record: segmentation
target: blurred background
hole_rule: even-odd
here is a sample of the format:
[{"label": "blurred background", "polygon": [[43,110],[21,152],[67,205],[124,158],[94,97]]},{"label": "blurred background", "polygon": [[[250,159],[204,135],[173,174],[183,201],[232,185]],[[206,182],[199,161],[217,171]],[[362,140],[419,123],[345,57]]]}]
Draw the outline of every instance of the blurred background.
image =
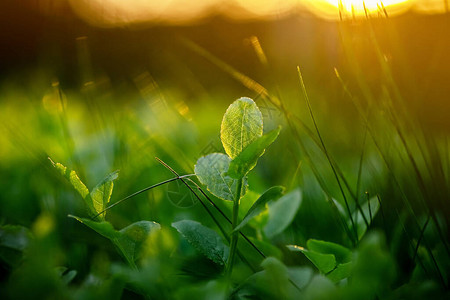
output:
[{"label": "blurred background", "polygon": [[[430,246],[440,259],[437,269],[430,258],[426,277],[448,285],[448,246],[449,198],[450,68],[449,1],[435,0],[420,1],[244,0],[158,1],[136,0],[2,0],[0,8],[0,225],[18,225],[40,242],[30,250],[34,259],[20,268],[21,254],[2,251],[2,287],[8,286],[7,295],[55,296],[65,291],[51,273],[55,266],[64,266],[78,272],[72,288],[80,299],[94,294],[95,278],[106,278],[111,263],[120,259],[102,238],[68,218],[67,214],[86,215],[83,203],[67,183],[56,174],[47,157],[73,168],[90,189],[109,172],[121,170],[111,198],[114,202],[140,189],[173,176],[153,158],[160,157],[182,174],[192,174],[197,157],[213,152],[224,152],[219,137],[221,117],[230,103],[241,96],[253,98],[263,112],[265,132],[281,124],[283,128],[280,138],[267,152],[249,179],[250,189],[258,195],[272,185],[283,185],[289,190],[299,186],[304,193],[302,206],[288,230],[272,242],[276,245],[305,243],[310,237],[351,245],[332,217],[331,198],[342,204],[344,200],[329,161],[318,142],[296,69],[300,68],[316,121],[333,161],[351,187],[344,192],[349,198],[364,199],[379,194],[385,210],[375,221],[375,226],[384,232],[393,257],[398,259],[396,287],[408,281],[414,265],[411,258],[423,227],[431,221],[427,232]],[[111,209],[108,218],[118,229],[138,220],[153,220],[168,228],[172,222],[182,219],[195,219],[215,228],[185,188],[174,183],[154,190]],[[174,232],[167,230],[156,260],[149,264],[148,273],[163,275],[179,267],[168,258],[175,245],[182,243]],[[113,284],[108,281],[98,293],[111,293]],[[43,273],[41,283],[32,284],[36,273]],[[298,259],[283,253],[290,264],[299,263]],[[14,233],[26,244],[28,233]],[[160,292],[158,285],[150,294]]]}]

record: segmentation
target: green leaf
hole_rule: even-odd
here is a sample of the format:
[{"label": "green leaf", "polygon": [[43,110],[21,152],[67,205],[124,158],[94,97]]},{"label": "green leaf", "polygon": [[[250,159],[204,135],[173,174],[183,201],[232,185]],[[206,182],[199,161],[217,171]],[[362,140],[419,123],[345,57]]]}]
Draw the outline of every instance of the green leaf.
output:
[{"label": "green leaf", "polygon": [[310,251],[302,247],[294,245],[288,245],[287,247],[292,251],[298,251],[303,253],[319,270],[321,273],[325,274],[333,270],[336,266],[336,260],[334,255],[332,254],[325,254],[312,251]]},{"label": "green leaf", "polygon": [[248,211],[247,213],[240,224],[234,229],[234,231],[238,231],[242,229],[251,219],[261,213],[265,208],[265,204],[271,200],[275,200],[281,197],[284,192],[285,188],[280,186],[276,186],[270,188],[264,192],[252,206]]},{"label": "green leaf", "polygon": [[240,154],[231,161],[227,174],[231,177],[236,179],[240,179],[244,177],[250,171],[256,166],[258,158],[264,154],[265,150],[269,145],[273,143],[280,133],[281,127],[279,126],[278,128],[273,130],[266,134],[256,139],[246,147],[243,150]]},{"label": "green leaf", "polygon": [[338,282],[341,280],[350,276],[352,269],[352,252],[348,249],[338,244],[330,242],[312,239],[307,241],[308,250],[302,247],[293,245],[286,246],[293,251],[300,251],[318,268],[321,273],[326,274],[327,277],[334,282]]},{"label": "green leaf", "polygon": [[55,270],[58,276],[65,285],[67,285],[74,279],[77,274],[77,272],[76,270],[72,270],[68,271],[68,268],[64,267],[60,266],[62,267],[56,267]]},{"label": "green leaf", "polygon": [[[206,185],[207,189],[215,196],[224,200],[233,201],[237,182],[232,178],[225,174],[228,170],[231,159],[227,155],[219,153],[213,153],[206,156],[199,158],[195,166],[195,173],[202,184]],[[244,183],[242,186],[241,197],[245,194],[247,185],[244,179]]]},{"label": "green leaf", "polygon": [[[92,200],[93,208],[97,214],[103,211],[107,206],[110,200],[113,189],[113,181],[118,178],[118,171],[114,171],[116,172],[111,173],[104,178],[101,182],[94,187],[90,194]],[[103,212],[100,216],[101,219],[104,219],[106,212]]]},{"label": "green leaf", "polygon": [[119,235],[118,233],[113,227],[111,223],[105,221],[97,222],[90,219],[77,217],[78,216],[69,215],[69,217],[73,218],[89,227],[101,235],[111,240],[115,240]]},{"label": "green leaf", "polygon": [[246,279],[233,293],[233,299],[301,299],[299,291],[295,289],[289,281],[289,270],[281,261],[273,257],[268,257],[262,261],[261,265],[264,270],[253,274]]},{"label": "green leaf", "polygon": [[148,238],[152,231],[160,229],[160,225],[154,222],[142,220],[134,223],[126,227],[119,231],[119,235],[117,241],[120,245],[122,250],[133,262],[137,257],[145,242]]},{"label": "green leaf", "polygon": [[278,234],[282,232],[290,225],[294,218],[301,203],[302,199],[302,195],[301,190],[298,188],[280,198],[278,201],[269,204],[269,220],[264,228],[264,232],[267,237],[271,238]]},{"label": "green leaf", "polygon": [[227,154],[233,159],[239,155],[246,147],[259,137],[261,137],[263,132],[263,117],[255,102],[249,98],[243,97],[231,103],[224,115],[221,126],[221,140]]},{"label": "green leaf", "polygon": [[347,262],[349,263],[343,263],[338,265],[333,271],[328,274],[327,273],[327,278],[328,278],[335,283],[336,283],[344,279],[349,277],[352,273],[352,266],[353,268],[352,262]]},{"label": "green leaf", "polygon": [[80,218],[75,216],[69,215],[71,217],[86,225],[101,235],[111,240],[131,266],[134,266],[134,263],[143,244],[147,239],[152,231],[152,230],[160,228],[160,225],[154,222],[146,221],[140,221],[132,224],[117,232],[110,223],[105,221],[99,222],[84,218]]},{"label": "green leaf", "polygon": [[301,289],[305,288],[310,281],[314,273],[311,267],[288,267],[288,273],[291,280]]},{"label": "green leaf", "polygon": [[49,159],[52,164],[60,173],[63,176],[67,179],[75,190],[80,194],[84,201],[88,209],[89,216],[94,216],[96,215],[93,203],[91,198],[89,194],[89,190],[80,179],[75,171],[68,168],[60,163],[55,163],[50,157]]},{"label": "green leaf", "polygon": [[351,262],[352,257],[352,252],[347,248],[341,245],[334,243],[326,241],[311,239],[307,240],[307,246],[308,250],[324,254],[333,254],[338,264]]},{"label": "green leaf", "polygon": [[25,227],[16,225],[5,225],[0,227],[0,260],[7,264],[11,267],[17,267],[22,260],[24,251],[27,249],[33,237],[29,229]]},{"label": "green leaf", "polygon": [[189,220],[184,220],[173,223],[172,222],[172,226],[177,229],[178,232],[185,237],[188,242],[196,249],[208,258],[214,262],[220,265],[225,265],[228,258],[229,252],[229,247],[224,244],[222,238],[213,230],[197,222]]}]

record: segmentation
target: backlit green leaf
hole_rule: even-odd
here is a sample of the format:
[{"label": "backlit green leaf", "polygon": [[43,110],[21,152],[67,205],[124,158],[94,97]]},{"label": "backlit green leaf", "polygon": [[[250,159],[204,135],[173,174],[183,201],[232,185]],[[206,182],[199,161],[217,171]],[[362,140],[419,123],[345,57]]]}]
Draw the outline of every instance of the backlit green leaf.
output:
[{"label": "backlit green leaf", "polygon": [[172,222],[172,226],[177,229],[178,232],[185,237],[188,242],[196,249],[208,258],[214,262],[220,265],[225,265],[228,258],[229,252],[229,247],[224,244],[222,238],[213,230],[197,222],[189,220],[184,220],[173,223]]},{"label": "backlit green leaf", "polygon": [[246,147],[259,137],[261,137],[263,132],[263,120],[262,115],[255,102],[249,98],[243,97],[231,103],[224,115],[221,126],[221,137],[222,143],[227,154],[233,159],[239,155]]},{"label": "backlit green leaf", "polygon": [[[206,185],[207,189],[215,196],[224,200],[233,201],[236,188],[236,180],[225,174],[228,170],[231,159],[227,155],[219,153],[213,153],[206,156],[199,158],[195,167],[195,173],[202,184]],[[241,196],[245,195],[246,187],[246,183],[244,179],[244,183],[242,186]]]},{"label": "backlit green leaf", "polygon": [[49,158],[49,159],[52,164],[60,173],[62,175],[69,181],[72,186],[82,197],[88,209],[89,216],[95,216],[95,211],[93,203],[91,197],[90,197],[88,188],[85,185],[80,179],[75,171],[68,168],[60,163],[56,163]]},{"label": "backlit green leaf", "polygon": [[266,134],[256,139],[246,147],[243,150],[240,154],[231,161],[229,169],[227,175],[233,178],[238,179],[242,178],[250,171],[256,166],[258,158],[264,154],[265,150],[269,145],[273,143],[280,133],[281,127],[277,127],[279,128],[273,130]]},{"label": "backlit green leaf", "polygon": [[[113,189],[113,181],[118,178],[118,171],[115,171],[104,178],[98,185],[94,187],[90,194],[92,200],[92,204],[97,214],[104,210],[107,206],[110,200]],[[107,212],[105,212],[99,215],[103,220]]]},{"label": "backlit green leaf", "polygon": [[298,188],[280,198],[278,201],[269,204],[269,219],[264,229],[264,233],[270,238],[282,232],[290,225],[294,218],[301,203],[302,199],[302,195],[301,190]]}]

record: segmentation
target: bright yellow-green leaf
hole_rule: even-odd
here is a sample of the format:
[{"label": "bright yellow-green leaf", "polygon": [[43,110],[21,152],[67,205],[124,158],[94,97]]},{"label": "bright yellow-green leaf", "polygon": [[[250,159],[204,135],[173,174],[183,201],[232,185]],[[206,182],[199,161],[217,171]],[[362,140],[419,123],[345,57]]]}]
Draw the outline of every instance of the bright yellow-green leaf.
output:
[{"label": "bright yellow-green leaf", "polygon": [[[70,169],[59,163],[55,163],[49,158],[53,166],[70,182],[73,187],[83,198],[88,210],[88,214],[92,217],[96,216],[102,211],[106,208],[110,200],[113,188],[113,182],[118,176],[118,171],[113,172],[107,176],[89,192],[88,188],[85,185],[80,179],[75,171]],[[99,215],[100,219],[104,219],[106,213],[101,213],[103,214]]]},{"label": "bright yellow-green leaf", "polygon": [[263,120],[262,115],[255,102],[249,98],[243,97],[231,103],[224,115],[221,126],[221,137],[222,143],[227,154],[233,159],[239,155],[246,147],[259,137],[262,136],[263,130]]},{"label": "bright yellow-green leaf", "polygon": [[[97,214],[103,211],[107,206],[110,200],[113,189],[113,182],[118,176],[118,171],[115,171],[104,178],[98,185],[94,187],[90,195],[92,199],[93,208]],[[101,219],[105,217],[106,211],[100,215]]]},{"label": "bright yellow-green leaf", "polygon": [[49,158],[52,164],[60,173],[63,176],[69,181],[72,186],[83,198],[88,210],[90,217],[96,215],[94,207],[93,202],[89,194],[89,190],[85,185],[80,179],[75,171],[68,168],[60,163],[56,163]]}]

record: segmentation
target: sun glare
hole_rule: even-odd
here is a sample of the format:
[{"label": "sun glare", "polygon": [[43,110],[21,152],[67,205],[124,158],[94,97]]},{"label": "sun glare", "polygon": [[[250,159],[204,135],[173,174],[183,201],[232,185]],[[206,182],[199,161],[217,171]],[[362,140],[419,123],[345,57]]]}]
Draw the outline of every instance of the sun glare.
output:
[{"label": "sun glare", "polygon": [[365,16],[367,12],[368,14],[378,13],[386,13],[386,9],[400,8],[409,2],[412,2],[409,0],[323,0],[330,4],[335,8],[342,13],[347,13],[357,17],[360,16]]},{"label": "sun glare", "polygon": [[294,14],[300,11],[312,11],[317,17],[334,20],[341,18],[364,18],[367,14],[373,17],[383,16],[387,15],[392,16],[404,12],[409,9],[423,12],[441,13],[448,10],[447,2],[440,0],[423,0],[419,1],[409,0],[200,0],[196,1],[168,0],[130,0],[126,1],[118,0],[68,0],[75,12],[88,21],[103,26],[125,25],[146,22],[178,23],[191,22],[210,15],[218,14],[237,19],[251,19],[255,18],[266,19]]}]

